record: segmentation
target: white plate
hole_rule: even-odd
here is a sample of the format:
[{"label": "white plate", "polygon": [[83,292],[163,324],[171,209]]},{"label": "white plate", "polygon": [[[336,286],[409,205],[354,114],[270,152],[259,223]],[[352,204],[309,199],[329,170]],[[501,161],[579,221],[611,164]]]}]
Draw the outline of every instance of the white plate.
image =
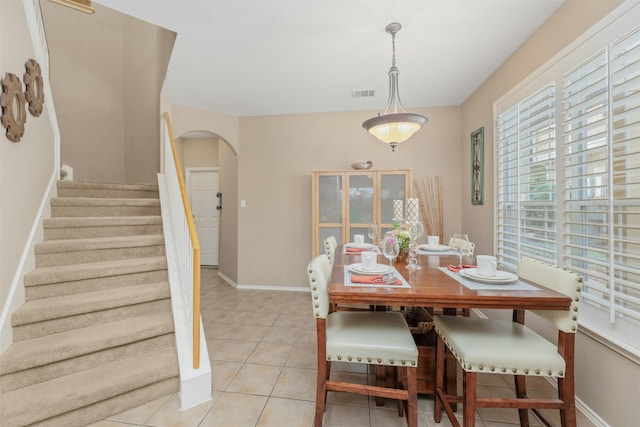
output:
[{"label": "white plate", "polygon": [[366,249],[374,247],[376,247],[377,246],[369,243],[358,244],[354,243],[348,243],[344,245],[346,246],[344,247],[348,247],[360,249]]},{"label": "white plate", "polygon": [[486,283],[501,284],[514,282],[514,281],[518,280],[518,276],[512,273],[504,271],[496,271],[496,276],[485,276],[478,274],[477,269],[473,268],[469,268],[467,269],[462,269],[460,272],[461,275],[473,280]]},{"label": "white plate", "polygon": [[436,247],[431,247],[425,244],[423,244],[418,246],[419,249],[430,252],[441,252],[446,251],[450,249],[450,247],[445,245],[440,245]]},{"label": "white plate", "polygon": [[348,266],[349,270],[358,274],[371,275],[379,275],[388,273],[391,271],[391,267],[389,265],[379,264],[375,265],[374,269],[370,270],[366,270],[362,268],[362,263],[356,263]]}]

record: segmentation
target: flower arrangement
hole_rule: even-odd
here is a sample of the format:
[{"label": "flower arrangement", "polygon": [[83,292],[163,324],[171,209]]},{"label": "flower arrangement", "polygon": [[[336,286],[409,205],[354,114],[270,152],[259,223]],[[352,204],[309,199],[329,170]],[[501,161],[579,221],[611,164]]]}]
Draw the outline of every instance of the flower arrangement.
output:
[{"label": "flower arrangement", "polygon": [[410,238],[408,230],[402,229],[400,225],[395,221],[393,224],[394,229],[391,231],[389,233],[397,238],[400,250],[408,250],[410,242]]}]

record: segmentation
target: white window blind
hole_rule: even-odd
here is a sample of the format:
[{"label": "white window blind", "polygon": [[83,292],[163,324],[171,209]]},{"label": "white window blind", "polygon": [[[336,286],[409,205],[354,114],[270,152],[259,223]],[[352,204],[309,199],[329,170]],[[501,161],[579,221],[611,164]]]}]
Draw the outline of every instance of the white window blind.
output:
[{"label": "white window blind", "polygon": [[527,257],[549,262],[580,274],[584,278],[580,311],[580,324],[620,348],[640,357],[640,191],[640,49],[639,4],[630,15],[621,15],[619,28],[614,23],[573,50],[563,53],[562,58],[496,102],[496,251],[501,265],[515,270],[520,259]]},{"label": "white window blind", "polygon": [[614,324],[618,318],[640,321],[640,30],[636,29],[626,36],[615,41],[586,61],[564,74],[562,94],[563,100],[562,156],[565,178],[564,199],[563,265],[585,277],[582,301],[607,313],[610,323]]},{"label": "white window blind", "polygon": [[500,264],[515,270],[520,259],[526,257],[554,263],[556,254],[556,199],[555,84],[550,84],[542,90],[526,99],[499,115],[497,125],[497,253]]}]

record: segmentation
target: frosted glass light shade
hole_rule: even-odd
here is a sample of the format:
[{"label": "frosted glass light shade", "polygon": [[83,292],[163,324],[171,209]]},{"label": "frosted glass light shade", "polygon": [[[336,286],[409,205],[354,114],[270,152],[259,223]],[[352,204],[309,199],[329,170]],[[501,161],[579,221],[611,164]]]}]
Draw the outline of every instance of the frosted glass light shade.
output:
[{"label": "frosted glass light shade", "polygon": [[420,129],[429,120],[425,116],[413,113],[393,113],[379,116],[367,120],[362,124],[366,130],[380,140],[388,144],[404,142]]}]

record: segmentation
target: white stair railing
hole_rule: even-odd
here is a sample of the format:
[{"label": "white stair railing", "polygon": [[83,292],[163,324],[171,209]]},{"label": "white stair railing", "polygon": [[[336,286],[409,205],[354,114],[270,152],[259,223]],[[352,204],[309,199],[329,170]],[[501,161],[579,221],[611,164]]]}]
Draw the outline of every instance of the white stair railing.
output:
[{"label": "white stair railing", "polygon": [[165,142],[165,159],[167,183],[174,234],[181,271],[182,285],[192,327],[193,369],[199,369],[200,337],[200,248],[184,179],[173,136],[169,115],[165,112],[165,129],[166,135]]},{"label": "white stair railing", "polygon": [[177,152],[169,115],[164,113],[164,173],[158,174],[163,226],[171,291],[181,383],[180,387],[181,407],[184,410],[199,404],[211,398],[211,370],[203,330],[201,326],[200,301],[200,248],[180,162]]}]

